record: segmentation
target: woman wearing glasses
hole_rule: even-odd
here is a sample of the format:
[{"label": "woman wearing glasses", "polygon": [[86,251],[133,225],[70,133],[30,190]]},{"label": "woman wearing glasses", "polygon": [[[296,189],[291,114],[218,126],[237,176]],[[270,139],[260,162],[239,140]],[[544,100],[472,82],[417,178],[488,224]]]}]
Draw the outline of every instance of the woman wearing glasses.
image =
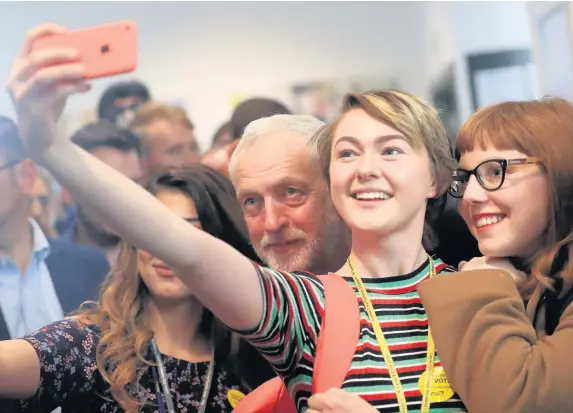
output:
[{"label": "woman wearing glasses", "polygon": [[436,345],[452,387],[458,392],[472,413],[514,413],[573,412],[573,359],[571,353],[573,346],[573,292],[573,145],[573,106],[561,98],[532,102],[507,102],[479,110],[462,128],[456,140],[461,157],[450,191],[451,195],[460,199],[459,210],[478,243],[483,256],[460,265],[461,272],[441,276],[422,284],[419,290],[435,336]]}]

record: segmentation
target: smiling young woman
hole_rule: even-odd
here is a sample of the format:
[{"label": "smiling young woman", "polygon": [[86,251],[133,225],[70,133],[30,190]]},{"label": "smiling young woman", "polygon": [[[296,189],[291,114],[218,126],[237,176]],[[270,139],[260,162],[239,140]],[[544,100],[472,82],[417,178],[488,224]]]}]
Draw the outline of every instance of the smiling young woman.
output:
[{"label": "smiling young woman", "polygon": [[482,109],[472,116],[460,130],[457,143],[461,156],[450,193],[460,199],[459,211],[478,242],[483,257],[473,259],[461,267],[461,273],[447,275],[422,284],[419,290],[430,319],[438,350],[449,378],[471,412],[540,413],[573,411],[573,358],[570,353],[573,343],[573,226],[573,104],[561,99],[548,99],[540,101],[503,103]]}]

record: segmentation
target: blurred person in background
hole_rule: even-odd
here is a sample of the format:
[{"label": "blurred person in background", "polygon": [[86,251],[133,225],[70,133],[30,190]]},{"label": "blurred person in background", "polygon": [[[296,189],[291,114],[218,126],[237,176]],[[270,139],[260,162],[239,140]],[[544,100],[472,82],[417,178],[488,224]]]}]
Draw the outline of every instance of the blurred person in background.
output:
[{"label": "blurred person in background", "polygon": [[147,171],[151,174],[156,174],[173,168],[189,166],[200,162],[200,150],[194,134],[194,127],[185,110],[180,107],[153,102],[149,102],[139,107],[129,127],[138,134],[142,141]]},{"label": "blurred person in background", "polygon": [[0,117],[0,308],[0,340],[15,338],[28,334],[45,325],[60,319],[77,308],[83,301],[96,299],[100,285],[109,270],[107,261],[102,253],[96,249],[50,238],[30,215],[35,196],[34,191],[38,176],[36,164],[29,158],[18,136],[17,126],[8,118]]},{"label": "blurred person in background", "polygon": [[76,216],[76,208],[71,196],[67,190],[59,185],[59,183],[55,182],[59,192],[56,206],[55,207],[55,222],[54,226],[57,234],[60,236],[67,231],[68,228],[75,222]]},{"label": "blurred person in background", "polygon": [[201,163],[214,169],[226,176],[228,176],[228,160],[235,146],[231,133],[230,122],[226,122],[218,128],[213,137],[212,140],[211,146],[207,152],[202,155],[201,159]]},{"label": "blurred person in background", "polygon": [[261,118],[267,117],[280,114],[291,114],[292,112],[282,103],[274,99],[257,97],[248,99],[238,104],[234,110],[230,120],[230,124],[231,134],[234,140],[241,138],[246,127],[252,122]]},{"label": "blurred person in background", "polygon": [[283,104],[275,100],[267,98],[250,98],[237,105],[232,114],[229,124],[229,128],[231,141],[225,145],[209,152],[203,156],[202,163],[228,176],[230,159],[247,125],[256,120],[278,114],[291,114],[290,110]]},{"label": "blurred person in background", "polygon": [[[146,178],[141,159],[142,150],[140,141],[137,135],[127,129],[123,129],[106,120],[101,120],[86,125],[72,135],[71,140],[79,146],[135,182],[139,184],[145,183]],[[63,228],[60,237],[66,240],[94,246],[100,248],[107,255],[110,265],[114,263],[120,251],[120,237],[111,229],[104,225],[84,206],[78,203],[75,208],[75,214],[69,218],[67,227]]]},{"label": "blurred person in background", "polygon": [[54,218],[53,215],[54,198],[52,188],[52,181],[49,174],[41,170],[38,170],[37,178],[32,193],[31,216],[38,224],[46,236],[51,237],[58,237],[53,225]]},{"label": "blurred person in background", "polygon": [[108,87],[101,96],[97,107],[98,117],[101,120],[107,120],[115,124],[120,127],[125,128],[133,120],[135,112],[139,106],[151,100],[151,95],[146,85],[138,81],[128,81],[115,83]]},{"label": "blurred person in background", "polygon": [[218,149],[227,145],[233,142],[233,135],[232,137],[230,122],[226,122],[218,128],[213,137],[210,150]]}]

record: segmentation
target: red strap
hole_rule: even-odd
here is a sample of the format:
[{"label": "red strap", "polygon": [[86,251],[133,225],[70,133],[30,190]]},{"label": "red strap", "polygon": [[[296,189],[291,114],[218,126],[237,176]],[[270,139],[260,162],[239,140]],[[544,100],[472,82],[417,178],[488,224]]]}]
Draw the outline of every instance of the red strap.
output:
[{"label": "red strap", "polygon": [[323,318],[321,331],[319,335],[313,371],[313,394],[324,392],[333,387],[340,388],[347,375],[358,344],[360,329],[360,315],[358,303],[355,292],[343,277],[333,274],[318,277],[324,285],[325,293],[325,310]]},{"label": "red strap", "polygon": [[[318,339],[313,378],[313,393],[324,392],[333,387],[341,387],[347,374],[358,343],[360,328],[360,316],[358,302],[354,291],[342,277],[333,274],[319,277],[324,286],[325,292],[325,313],[323,317],[322,326]],[[294,402],[289,395],[281,378],[277,377],[260,386],[244,398],[233,411],[233,413],[297,413]]]}]

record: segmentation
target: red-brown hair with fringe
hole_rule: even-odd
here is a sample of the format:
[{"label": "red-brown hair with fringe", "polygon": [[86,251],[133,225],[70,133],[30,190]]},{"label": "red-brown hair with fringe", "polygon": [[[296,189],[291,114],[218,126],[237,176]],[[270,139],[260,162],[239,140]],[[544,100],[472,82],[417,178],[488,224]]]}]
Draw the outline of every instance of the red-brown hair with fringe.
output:
[{"label": "red-brown hair with fringe", "polygon": [[[550,194],[549,223],[543,248],[530,260],[530,282],[523,289],[530,292],[539,282],[547,288],[553,288],[555,278],[561,278],[563,282],[562,294],[566,293],[573,285],[573,105],[564,99],[548,98],[538,101],[526,101],[506,102],[483,108],[474,114],[462,127],[457,137],[456,146],[460,154],[474,150],[492,147],[501,150],[516,150],[540,159],[545,170]],[[567,249],[568,262],[557,274],[550,273],[557,255],[562,248]]]}]

